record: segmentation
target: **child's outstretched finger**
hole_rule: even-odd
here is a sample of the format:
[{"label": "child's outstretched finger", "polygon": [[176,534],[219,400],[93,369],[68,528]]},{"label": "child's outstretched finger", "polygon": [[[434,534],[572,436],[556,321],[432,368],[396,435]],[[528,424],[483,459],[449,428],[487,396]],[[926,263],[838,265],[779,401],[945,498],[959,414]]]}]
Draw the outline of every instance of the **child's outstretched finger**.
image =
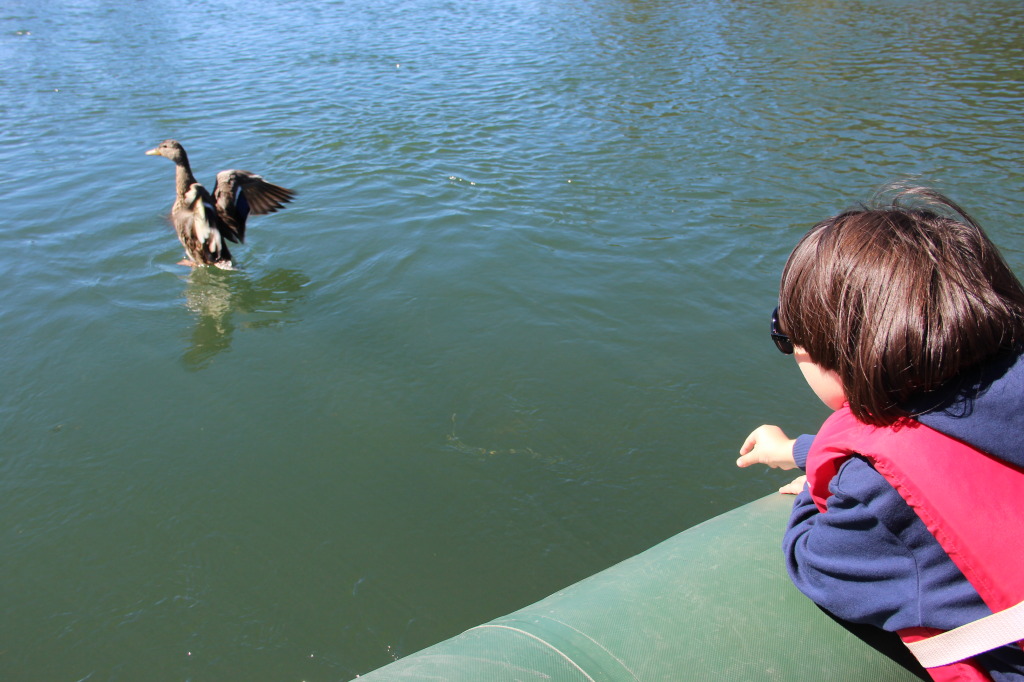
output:
[{"label": "child's outstretched finger", "polygon": [[765,427],[761,426],[756,429],[749,434],[741,447],[739,452],[741,456],[736,461],[737,466],[743,468],[754,464],[761,463],[761,459],[757,450],[759,435]]},{"label": "child's outstretched finger", "polygon": [[[757,429],[748,435],[741,447],[739,451],[739,455],[746,455],[752,451],[756,445],[757,437]],[[742,456],[736,463],[740,466],[745,466],[745,464],[740,464],[740,460],[744,459]]]}]

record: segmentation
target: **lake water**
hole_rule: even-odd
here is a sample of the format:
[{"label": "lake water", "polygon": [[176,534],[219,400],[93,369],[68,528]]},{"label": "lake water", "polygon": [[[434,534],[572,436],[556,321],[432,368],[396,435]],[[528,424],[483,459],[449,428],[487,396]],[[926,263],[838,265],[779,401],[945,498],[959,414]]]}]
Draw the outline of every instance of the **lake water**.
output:
[{"label": "lake water", "polygon": [[[7,680],[345,680],[535,601],[718,513],[771,492],[787,474],[735,469],[736,450],[751,428],[768,421],[795,433],[812,430],[826,415],[789,360],[778,354],[766,334],[781,267],[797,238],[814,222],[870,195],[882,182],[911,177],[949,192],[986,226],[1018,273],[1023,272],[1024,10],[1018,0],[751,0],[509,0],[373,2],[6,0],[0,6],[0,183],[4,201],[0,256],[3,338],[0,455],[0,678]],[[174,193],[172,163],[142,154],[167,137],[182,140],[201,182],[230,167],[250,169],[299,193],[286,211],[253,219],[234,272],[187,269],[166,218]]]}]

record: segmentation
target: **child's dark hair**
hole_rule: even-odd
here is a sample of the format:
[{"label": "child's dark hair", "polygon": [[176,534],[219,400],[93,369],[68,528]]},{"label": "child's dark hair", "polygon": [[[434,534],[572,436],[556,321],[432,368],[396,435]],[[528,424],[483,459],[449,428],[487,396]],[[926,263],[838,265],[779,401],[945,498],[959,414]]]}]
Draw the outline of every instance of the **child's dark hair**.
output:
[{"label": "child's dark hair", "polygon": [[866,424],[889,425],[908,415],[906,403],[921,393],[936,390],[959,373],[1003,351],[1019,349],[1024,340],[1024,289],[980,226],[955,203],[935,191],[920,187],[899,189],[890,201],[847,211],[814,226],[798,243],[788,260],[781,279],[779,321],[782,330],[820,366],[838,374],[854,415]]}]

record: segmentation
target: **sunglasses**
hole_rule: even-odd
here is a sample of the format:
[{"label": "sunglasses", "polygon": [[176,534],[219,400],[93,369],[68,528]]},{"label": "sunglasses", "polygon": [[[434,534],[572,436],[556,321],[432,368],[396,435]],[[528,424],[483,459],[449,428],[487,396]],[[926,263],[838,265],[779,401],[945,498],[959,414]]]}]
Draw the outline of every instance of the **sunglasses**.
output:
[{"label": "sunglasses", "polygon": [[789,336],[783,333],[779,329],[779,309],[777,305],[771,316],[771,337],[778,350],[784,354],[791,355],[794,353],[794,346],[792,341]]}]

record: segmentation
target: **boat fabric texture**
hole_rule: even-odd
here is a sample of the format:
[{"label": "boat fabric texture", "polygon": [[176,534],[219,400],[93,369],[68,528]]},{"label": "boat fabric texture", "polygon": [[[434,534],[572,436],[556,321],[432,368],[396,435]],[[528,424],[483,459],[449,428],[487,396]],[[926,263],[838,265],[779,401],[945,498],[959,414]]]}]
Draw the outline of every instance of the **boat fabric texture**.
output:
[{"label": "boat fabric texture", "polygon": [[791,583],[778,544],[778,535],[790,512],[790,499],[775,493],[723,513],[517,611],[478,626],[358,677],[358,682],[660,682],[683,680],[687,682],[920,682],[928,677],[894,634],[838,621],[807,600]]},{"label": "boat fabric texture", "polygon": [[[794,583],[808,597],[839,618],[896,632],[909,630],[921,636],[952,629],[992,614],[992,610],[926,525],[885,476],[864,456],[853,454],[836,467],[826,490],[817,491],[827,499],[827,512],[820,511],[808,487],[796,498],[784,542],[788,570]],[[1020,354],[1000,357],[961,378],[959,382],[908,407],[922,424],[986,453],[1000,463],[1024,468],[1024,362]],[[1007,645],[975,657],[974,662],[996,682],[1024,679],[1024,653],[1017,645]],[[1007,549],[1020,546],[1021,505],[990,506],[993,500],[982,493],[973,493],[977,499],[963,500],[965,509],[984,506],[995,512],[995,524]],[[805,469],[815,436],[800,436],[793,450],[799,466]]]}]

